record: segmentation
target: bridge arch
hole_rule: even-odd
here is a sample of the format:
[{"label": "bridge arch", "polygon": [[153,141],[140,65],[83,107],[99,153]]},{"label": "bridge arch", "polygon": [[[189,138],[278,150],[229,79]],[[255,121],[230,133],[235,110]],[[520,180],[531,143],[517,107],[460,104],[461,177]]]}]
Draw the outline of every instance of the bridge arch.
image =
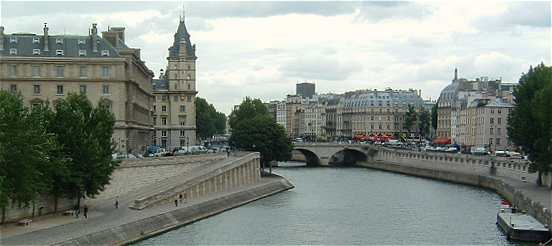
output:
[{"label": "bridge arch", "polygon": [[345,148],[343,149],[338,151],[331,155],[329,159],[329,163],[327,163],[331,166],[353,166],[357,164],[358,162],[363,161],[367,161],[368,159],[368,154],[363,151],[353,148]]},{"label": "bridge arch", "polygon": [[321,164],[321,162],[319,156],[315,153],[308,149],[302,148],[295,148],[293,149],[298,151],[305,156],[305,161],[307,166],[320,166]]}]

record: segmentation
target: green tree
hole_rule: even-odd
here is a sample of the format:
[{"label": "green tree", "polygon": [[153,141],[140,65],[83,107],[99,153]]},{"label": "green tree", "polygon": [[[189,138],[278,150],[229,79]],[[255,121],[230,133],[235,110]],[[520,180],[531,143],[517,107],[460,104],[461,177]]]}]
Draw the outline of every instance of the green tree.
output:
[{"label": "green tree", "polygon": [[404,129],[408,131],[406,132],[410,134],[410,133],[415,126],[417,119],[417,114],[414,107],[413,106],[409,104],[408,106],[408,110],[405,115],[405,118]]},{"label": "green tree", "polygon": [[291,159],[291,154],[292,146],[283,127],[274,122],[267,109],[259,99],[253,99],[247,98],[240,104],[238,109],[233,111],[230,117],[230,122],[232,129],[232,134],[229,140],[231,146],[240,149],[250,151],[256,151],[261,153],[261,163],[263,167],[268,163],[272,161],[285,161]]},{"label": "green tree", "polygon": [[51,125],[51,131],[55,134],[64,154],[68,161],[68,174],[63,179],[59,180],[64,192],[71,198],[76,198],[79,205],[81,196],[93,197],[103,190],[105,185],[109,184],[111,174],[118,163],[112,160],[111,155],[115,146],[112,142],[113,129],[115,120],[114,116],[110,111],[110,106],[108,102],[104,100],[100,101],[97,107],[93,107],[90,101],[84,95],[70,94],[67,98],[59,101],[56,106],[56,113]]},{"label": "green tree", "polygon": [[436,103],[432,108],[431,111],[431,125],[435,132],[437,130],[438,118],[438,107]]},{"label": "green tree", "polygon": [[423,108],[419,115],[419,122],[418,129],[419,127],[420,136],[424,138],[424,139],[428,137],[429,135],[430,130],[431,118],[430,113],[424,109]]},{"label": "green tree", "polygon": [[216,134],[221,134],[225,132],[226,124],[226,117],[222,112],[217,112],[214,106],[210,104],[203,98],[197,97],[195,102],[196,112],[196,124],[198,129],[197,133],[200,139],[205,139],[210,137]]},{"label": "green tree", "polygon": [[40,110],[30,110],[24,106],[21,96],[2,91],[0,91],[0,203],[2,210],[2,222],[4,221],[5,215],[5,209],[9,202],[27,206],[30,203],[35,202],[40,194],[48,192],[52,186],[49,177],[49,171],[54,165],[53,160],[49,157],[49,153],[56,148],[54,138],[48,134],[47,127],[44,120],[44,111]]},{"label": "green tree", "polygon": [[529,69],[528,73],[522,75],[520,79],[520,85],[514,92],[516,106],[509,115],[508,128],[508,134],[512,142],[521,148],[527,154],[531,162],[530,171],[538,173],[537,185],[542,185],[542,174],[551,171],[550,162],[550,142],[551,137],[550,114],[550,97],[552,78],[552,67],[548,67],[541,63],[537,67]]}]

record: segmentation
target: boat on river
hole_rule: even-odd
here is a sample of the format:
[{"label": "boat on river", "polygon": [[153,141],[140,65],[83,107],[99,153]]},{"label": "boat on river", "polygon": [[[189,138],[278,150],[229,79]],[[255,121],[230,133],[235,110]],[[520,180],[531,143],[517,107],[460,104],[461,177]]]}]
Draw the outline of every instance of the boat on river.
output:
[{"label": "boat on river", "polygon": [[525,213],[521,212],[514,208],[506,208],[502,207],[497,215],[497,224],[504,232],[508,240],[515,240],[533,242],[545,242],[550,239],[551,235],[549,229],[541,223],[531,216]]}]

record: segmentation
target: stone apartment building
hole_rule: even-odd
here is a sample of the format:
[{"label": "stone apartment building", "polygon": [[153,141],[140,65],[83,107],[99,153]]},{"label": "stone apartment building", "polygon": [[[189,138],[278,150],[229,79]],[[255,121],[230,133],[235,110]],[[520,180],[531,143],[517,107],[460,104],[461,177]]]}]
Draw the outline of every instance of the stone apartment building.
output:
[{"label": "stone apartment building", "polygon": [[488,147],[492,150],[511,149],[513,147],[507,138],[507,117],[514,103],[513,92],[517,84],[508,83],[504,83],[500,80],[490,80],[485,77],[474,80],[458,79],[457,69],[455,73],[452,83],[442,90],[440,97],[437,103],[438,107],[438,119],[437,136],[441,138],[449,138],[453,143],[465,146],[484,147]]},{"label": "stone apartment building", "polygon": [[151,119],[153,100],[151,81],[153,74],[140,58],[140,50],[128,47],[125,42],[125,27],[112,27],[98,35],[98,29],[96,24],[92,24],[88,35],[53,35],[49,33],[49,28],[45,23],[42,35],[31,33],[17,33],[7,34],[4,27],[0,27],[0,89],[21,94],[27,106],[49,102],[54,104],[71,93],[84,93],[95,106],[101,100],[106,100],[110,105],[116,120],[113,138],[118,153],[143,153],[151,140],[153,127]]},{"label": "stone apartment building", "polygon": [[155,97],[154,106],[154,114],[153,119],[155,130],[153,137],[153,143],[169,150],[180,147],[193,145],[197,144],[196,135],[196,121],[195,100],[197,92],[196,87],[196,63],[197,57],[195,53],[196,49],[195,44],[191,43],[189,34],[185,24],[184,18],[181,18],[175,34],[174,35],[173,45],[169,48],[168,63],[166,70],[160,74],[160,79],[153,79],[153,94]]},{"label": "stone apartment building", "polygon": [[[288,95],[285,106],[280,107],[280,114],[285,108],[286,114],[286,129],[290,138],[303,137],[311,139],[325,139],[350,138],[358,134],[387,134],[391,135],[396,133],[405,132],[404,126],[405,116],[409,105],[414,106],[418,111],[422,109],[424,103],[420,95],[420,91],[412,90],[397,90],[388,89],[384,90],[360,90],[338,95],[331,94],[315,95],[310,99],[295,95]],[[416,133],[418,129],[413,129],[412,133]]]},{"label": "stone apartment building", "polygon": [[[423,101],[420,95],[420,91],[412,90],[399,90],[387,89],[382,91],[378,90],[363,90],[345,93],[341,99],[338,108],[338,124],[337,131],[344,137],[352,137],[359,134],[374,135],[383,134],[391,135],[398,133],[407,132],[404,128],[405,115],[408,110],[408,105],[412,106],[419,112],[423,107]],[[418,129],[412,129],[412,133],[417,133]]]}]

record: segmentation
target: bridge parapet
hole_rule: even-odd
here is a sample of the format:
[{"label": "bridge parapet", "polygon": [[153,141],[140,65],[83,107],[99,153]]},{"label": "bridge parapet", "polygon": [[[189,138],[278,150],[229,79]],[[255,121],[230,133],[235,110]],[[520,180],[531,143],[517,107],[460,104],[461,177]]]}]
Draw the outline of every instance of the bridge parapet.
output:
[{"label": "bridge parapet", "polygon": [[365,144],[349,144],[317,143],[315,144],[301,144],[295,145],[294,149],[302,152],[305,156],[312,155],[310,159],[319,158],[319,165],[328,165],[332,156],[341,151],[348,149],[364,153],[369,161],[385,162],[390,163],[423,168],[433,170],[440,170],[470,173],[499,175],[519,180],[524,179],[531,183],[537,179],[536,174],[529,173],[529,162],[521,160],[500,159],[490,156],[479,156],[453,153],[433,152],[427,152],[399,149],[388,148],[380,146]]}]

